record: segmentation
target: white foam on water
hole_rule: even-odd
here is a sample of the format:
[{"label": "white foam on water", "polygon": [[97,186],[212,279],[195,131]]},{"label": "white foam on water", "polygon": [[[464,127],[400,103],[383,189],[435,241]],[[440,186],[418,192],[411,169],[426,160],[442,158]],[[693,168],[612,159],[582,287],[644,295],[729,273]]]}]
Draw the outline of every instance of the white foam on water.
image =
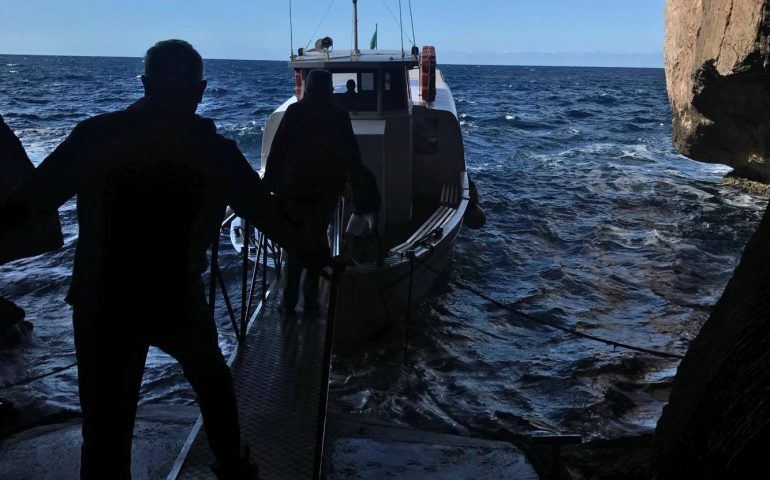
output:
[{"label": "white foam on water", "polygon": [[636,159],[653,160],[653,155],[648,149],[647,145],[641,144],[632,145],[622,150],[622,155],[621,153],[620,158],[628,157]]}]

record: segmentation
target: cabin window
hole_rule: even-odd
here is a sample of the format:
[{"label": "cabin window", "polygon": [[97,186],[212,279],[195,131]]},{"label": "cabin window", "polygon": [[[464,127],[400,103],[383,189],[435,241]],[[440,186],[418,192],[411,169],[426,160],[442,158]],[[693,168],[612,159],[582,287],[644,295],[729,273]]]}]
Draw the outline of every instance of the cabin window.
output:
[{"label": "cabin window", "polygon": [[[358,72],[333,72],[334,98],[335,103],[339,106],[350,112],[377,112],[377,79],[374,71],[362,72]],[[348,92],[347,85],[351,80],[356,83],[353,92]]]},{"label": "cabin window", "polygon": [[[385,70],[353,71],[333,71],[334,99],[336,104],[350,112],[405,112],[408,108],[407,72],[401,68],[393,68]],[[355,87],[352,92],[348,92],[347,85],[351,80],[355,82]]]},{"label": "cabin window", "polygon": [[384,83],[382,102],[382,111],[402,111],[407,109],[406,73],[403,69],[393,70],[387,70],[383,71],[383,85]]},{"label": "cabin window", "polygon": [[375,71],[370,71],[368,72],[359,72],[358,76],[359,92],[358,111],[367,112],[376,111],[378,110],[377,89],[377,79]]},{"label": "cabin window", "polygon": [[367,92],[375,90],[375,77],[374,72],[364,72],[359,75],[360,81],[360,90]]}]

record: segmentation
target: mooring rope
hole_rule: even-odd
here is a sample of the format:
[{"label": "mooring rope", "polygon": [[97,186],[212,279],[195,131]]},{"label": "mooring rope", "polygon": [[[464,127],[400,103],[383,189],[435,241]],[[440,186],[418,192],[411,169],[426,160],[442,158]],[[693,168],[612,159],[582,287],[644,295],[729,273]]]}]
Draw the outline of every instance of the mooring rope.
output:
[{"label": "mooring rope", "polygon": [[55,368],[50,371],[46,373],[24,379],[13,383],[7,384],[0,386],[0,391],[17,387],[21,386],[52,376],[70,369],[76,366],[78,362],[74,362],[66,366],[60,367]]},{"label": "mooring rope", "polygon": [[411,0],[409,0],[409,10],[411,23],[412,31],[412,42],[413,46],[416,46],[416,40],[414,24],[413,16],[412,11],[412,5]]},{"label": "mooring rope", "polygon": [[[621,348],[660,357],[673,359],[682,360],[685,356],[662,351],[640,347],[626,343],[608,339],[586,333],[567,327],[562,326],[550,321],[538,318],[518,310],[484,293],[473,287],[453,278],[447,277],[448,281],[460,289],[473,294],[497,306],[534,323],[541,324],[560,331],[583,338],[612,346],[615,348]],[[420,259],[415,254],[414,258],[418,263],[438,276],[443,274]]]},{"label": "mooring rope", "polygon": [[[411,41],[413,46],[416,46],[414,38],[410,38],[407,32],[404,31],[402,23],[399,20],[395,15],[388,4],[387,4],[385,0],[381,0],[381,1],[388,11],[396,24],[399,25],[401,32],[402,35],[406,35],[407,39]],[[403,46],[402,49],[403,51]]]},{"label": "mooring rope", "polygon": [[313,41],[315,37],[316,34],[320,28],[324,21],[328,15],[335,2],[335,0],[331,0],[331,1],[327,9],[313,33],[310,39],[307,43],[305,49],[307,49]]},{"label": "mooring rope", "polygon": [[[550,321],[538,318],[516,309],[496,299],[461,281],[447,277],[448,282],[460,289],[466,291],[526,320],[542,325],[582,338],[598,342],[617,348],[621,348],[664,358],[682,360],[685,356],[677,354],[641,347],[589,334],[567,327],[556,324]],[[47,373],[28,378],[12,383],[0,386],[0,391],[25,385],[60,373],[76,366],[78,362],[74,362],[66,366],[53,369]],[[410,261],[415,261],[436,275],[441,277],[443,274],[414,255]],[[236,261],[232,260],[225,268]]]}]

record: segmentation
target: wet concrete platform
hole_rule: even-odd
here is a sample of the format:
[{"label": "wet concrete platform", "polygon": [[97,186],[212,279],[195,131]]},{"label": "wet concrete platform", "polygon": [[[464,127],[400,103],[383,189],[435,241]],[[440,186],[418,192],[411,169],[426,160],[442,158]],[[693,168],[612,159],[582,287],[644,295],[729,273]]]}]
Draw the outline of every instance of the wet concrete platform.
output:
[{"label": "wet concrete platform", "polygon": [[538,480],[538,476],[521,451],[508,443],[420,431],[356,415],[331,415],[328,420],[329,427],[325,455],[325,479],[330,480],[383,479],[416,480],[476,480],[483,479]]},{"label": "wet concrete platform", "polygon": [[[31,428],[0,441],[0,480],[79,480],[81,435],[81,419],[74,419],[70,421]],[[134,434],[132,464],[133,478],[137,480],[153,480],[165,478],[199,413],[199,408],[192,406],[164,406],[158,405],[139,408]]]}]

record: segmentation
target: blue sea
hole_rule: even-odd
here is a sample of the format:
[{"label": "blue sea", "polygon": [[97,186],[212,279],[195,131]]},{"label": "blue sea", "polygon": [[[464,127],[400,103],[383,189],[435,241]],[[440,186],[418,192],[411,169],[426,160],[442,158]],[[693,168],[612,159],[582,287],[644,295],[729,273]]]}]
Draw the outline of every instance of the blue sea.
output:
[{"label": "blue sea", "polygon": [[[482,231],[462,230],[449,275],[521,311],[584,332],[651,349],[683,354],[716,303],[760,218],[768,198],[719,184],[729,167],[692,162],[671,148],[671,117],[662,69],[641,69],[450,65],[441,67],[454,94],[464,137],[468,170],[478,186],[488,222]],[[428,430],[486,436],[539,431],[579,433],[586,438],[610,438],[653,429],[666,399],[678,362],[607,346],[529,323],[444,280],[415,311],[408,365],[405,369],[399,331],[335,358],[331,399],[333,410],[366,414]],[[81,119],[127,106],[141,95],[142,59],[0,55],[0,113],[17,133],[35,164],[43,160]],[[78,232],[73,200],[60,209],[65,236],[64,249],[0,266],[0,293],[22,306],[35,326],[32,338],[20,347],[0,351],[0,385],[74,362],[70,309],[64,302]],[[255,168],[259,166],[262,131],[269,113],[293,93],[293,73],[281,62],[209,60],[205,66],[209,87],[198,113],[214,119],[221,133],[235,140]],[[192,404],[195,399],[174,362],[158,351],[151,351],[142,392],[143,404]],[[0,394],[18,405],[49,409],[78,409],[76,372],[72,370]],[[221,347],[228,353],[235,340],[224,313],[220,312]],[[223,265],[236,259],[223,238]],[[158,249],[169,248],[169,239],[158,233]],[[173,212],[164,212],[173,227]]]}]

